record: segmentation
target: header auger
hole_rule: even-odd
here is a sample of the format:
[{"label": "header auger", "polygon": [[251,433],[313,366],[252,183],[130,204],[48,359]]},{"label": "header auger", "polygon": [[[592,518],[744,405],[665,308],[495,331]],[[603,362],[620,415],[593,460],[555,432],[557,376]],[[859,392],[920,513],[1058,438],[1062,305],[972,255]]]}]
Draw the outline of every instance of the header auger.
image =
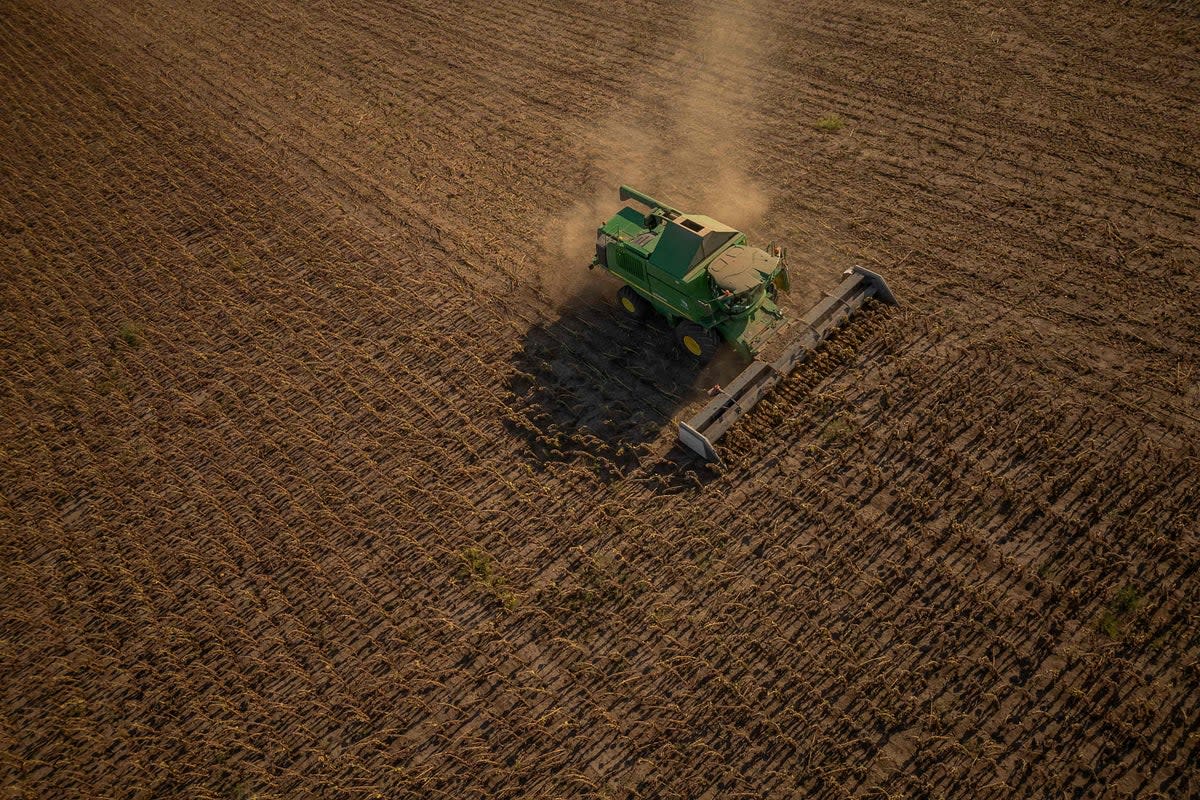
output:
[{"label": "header auger", "polygon": [[[617,295],[621,309],[638,320],[656,311],[675,327],[675,337],[681,349],[701,363],[711,359],[723,338],[751,363],[697,415],[679,425],[679,441],[709,461],[718,457],[712,444],[870,298],[893,305],[897,303],[881,274],[856,266],[844,273],[842,284],[795,323],[788,322],[776,302],[779,293],[791,288],[783,247],[751,248],[744,234],[708,216],[682,212],[624,184],[619,193],[621,200],[633,200],[651,210],[646,214],[626,205],[598,229],[596,254],[589,268],[601,267],[624,282]],[[799,326],[800,333],[770,364],[757,358],[763,346],[779,332]]]}]

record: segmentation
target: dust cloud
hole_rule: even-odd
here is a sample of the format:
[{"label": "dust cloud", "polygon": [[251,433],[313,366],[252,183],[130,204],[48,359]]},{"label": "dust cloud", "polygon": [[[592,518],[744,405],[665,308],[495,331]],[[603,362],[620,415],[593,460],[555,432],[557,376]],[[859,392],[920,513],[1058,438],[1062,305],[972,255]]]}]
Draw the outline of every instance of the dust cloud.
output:
[{"label": "dust cloud", "polygon": [[761,30],[751,29],[747,5],[732,4],[701,15],[684,28],[695,33],[695,40],[665,59],[642,91],[622,102],[618,112],[599,126],[588,149],[592,152],[584,198],[562,214],[550,229],[558,239],[547,242],[547,251],[556,254],[554,268],[543,274],[542,286],[552,300],[563,305],[595,300],[613,287],[581,268],[593,257],[596,227],[619,208],[618,187],[624,182],[682,210],[710,215],[741,230],[752,227],[769,207],[769,195],[748,173],[748,141],[755,134],[744,111],[756,103],[754,73],[762,53]]}]

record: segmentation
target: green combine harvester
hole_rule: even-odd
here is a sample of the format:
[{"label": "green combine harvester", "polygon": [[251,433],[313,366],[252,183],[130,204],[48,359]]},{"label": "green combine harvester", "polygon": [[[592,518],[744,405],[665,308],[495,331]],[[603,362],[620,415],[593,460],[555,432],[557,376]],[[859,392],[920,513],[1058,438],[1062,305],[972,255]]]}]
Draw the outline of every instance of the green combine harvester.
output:
[{"label": "green combine harvester", "polygon": [[[713,443],[870,297],[892,305],[897,303],[882,276],[858,266],[844,272],[842,284],[800,319],[789,322],[777,304],[778,295],[791,287],[783,248],[772,246],[765,250],[749,246],[746,235],[708,216],[681,212],[623,184],[619,192],[621,201],[632,199],[650,210],[648,214],[626,205],[599,228],[595,256],[589,268],[601,267],[624,283],[617,294],[620,308],[639,321],[656,312],[673,325],[678,346],[701,364],[712,358],[723,339],[751,362],[726,389],[717,389],[715,398],[691,420],[679,424],[679,442],[708,460],[718,459]],[[757,359],[764,346],[779,333],[799,326],[800,334],[770,363]]]}]

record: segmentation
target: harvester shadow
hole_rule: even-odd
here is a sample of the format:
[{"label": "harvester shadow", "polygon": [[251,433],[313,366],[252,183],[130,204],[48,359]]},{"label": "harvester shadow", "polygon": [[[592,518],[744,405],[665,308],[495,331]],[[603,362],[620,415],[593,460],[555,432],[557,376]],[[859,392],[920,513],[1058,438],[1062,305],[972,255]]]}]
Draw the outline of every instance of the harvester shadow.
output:
[{"label": "harvester shadow", "polygon": [[525,438],[536,460],[545,465],[584,457],[600,470],[620,474],[638,465],[651,449],[651,445],[674,435],[671,422],[680,410],[704,396],[704,390],[729,372],[735,374],[739,365],[730,365],[721,356],[703,370],[677,349],[671,329],[660,317],[641,322],[622,316],[612,303],[594,299],[576,301],[553,323],[534,325],[526,334],[522,349],[516,354],[508,387],[519,413],[509,428]]}]

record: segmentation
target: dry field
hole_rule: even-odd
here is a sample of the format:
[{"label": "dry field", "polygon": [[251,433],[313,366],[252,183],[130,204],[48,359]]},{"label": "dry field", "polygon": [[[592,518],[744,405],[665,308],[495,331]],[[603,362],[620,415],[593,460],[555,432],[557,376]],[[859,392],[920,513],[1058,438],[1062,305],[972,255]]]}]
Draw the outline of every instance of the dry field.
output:
[{"label": "dry field", "polygon": [[[8,0],[0,12],[0,795],[13,798],[497,798],[1184,797],[1200,795],[1200,20],[1194,2],[889,3],[872,0],[719,3],[364,2]],[[668,329],[619,319],[606,278],[583,269],[596,222],[614,209],[619,182],[790,243],[801,308],[854,262],[885,271],[904,306],[869,311],[723,441],[724,467],[710,468],[673,447],[673,423],[731,363],[696,372],[670,350]]]}]

